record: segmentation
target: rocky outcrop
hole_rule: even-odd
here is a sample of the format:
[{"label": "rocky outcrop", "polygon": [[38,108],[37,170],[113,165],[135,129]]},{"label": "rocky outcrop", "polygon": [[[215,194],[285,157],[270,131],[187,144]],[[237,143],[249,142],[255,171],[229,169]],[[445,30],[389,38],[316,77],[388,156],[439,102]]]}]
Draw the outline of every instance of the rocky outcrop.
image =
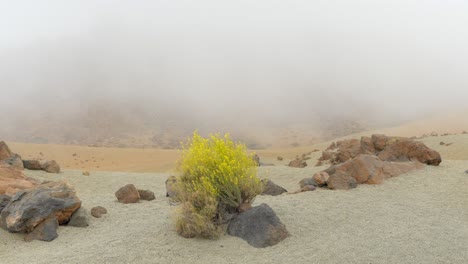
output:
[{"label": "rocky outcrop", "polygon": [[275,196],[280,195],[287,192],[287,190],[271,181],[272,180],[265,179],[261,181],[263,185],[263,190],[262,195],[268,195]]},{"label": "rocky outcrop", "polygon": [[414,170],[423,168],[423,164],[416,162],[407,162],[403,163],[399,162],[386,162],[373,155],[359,155],[359,156],[342,164],[333,166],[324,172],[330,175],[327,184],[328,188],[333,189],[348,189],[356,187],[359,184],[380,184],[387,178],[394,177]]},{"label": "rocky outcrop", "polygon": [[53,231],[57,225],[67,224],[73,214],[81,205],[81,201],[76,195],[74,188],[65,182],[50,182],[39,185],[32,189],[18,192],[12,197],[10,203],[1,211],[0,225],[7,230],[11,232],[28,233],[34,233],[28,236],[27,240],[37,239],[49,241],[57,236]]},{"label": "rocky outcrop", "polygon": [[425,164],[437,166],[442,162],[440,154],[436,151],[429,148],[421,142],[411,140],[407,139],[401,139],[389,145],[377,155],[382,161],[418,161]]},{"label": "rocky outcrop", "polygon": [[120,202],[126,204],[131,203],[135,203],[139,202],[140,198],[139,192],[133,184],[129,184],[122,187],[116,192],[115,193],[116,198],[117,196],[118,202]]},{"label": "rocky outcrop", "polygon": [[0,165],[0,195],[7,195],[12,196],[17,192],[23,190],[31,189],[38,185],[39,185],[39,181],[25,176],[22,171],[20,171],[8,165],[4,164],[5,165]]},{"label": "rocky outcrop", "polygon": [[275,245],[289,236],[289,233],[284,225],[280,220],[272,209],[266,204],[262,204],[252,208],[238,215],[231,220],[228,226],[228,234],[241,238],[251,245],[258,248],[262,248]]},{"label": "rocky outcrop", "polygon": [[418,161],[430,165],[439,165],[441,161],[441,158],[439,153],[429,148],[423,143],[408,138],[398,137],[387,137],[389,136],[375,134],[370,137],[362,137],[361,140],[354,139],[339,141],[333,144],[323,152],[319,160],[321,163],[326,161],[334,165],[342,163],[354,158],[362,154],[377,155],[382,161]]}]

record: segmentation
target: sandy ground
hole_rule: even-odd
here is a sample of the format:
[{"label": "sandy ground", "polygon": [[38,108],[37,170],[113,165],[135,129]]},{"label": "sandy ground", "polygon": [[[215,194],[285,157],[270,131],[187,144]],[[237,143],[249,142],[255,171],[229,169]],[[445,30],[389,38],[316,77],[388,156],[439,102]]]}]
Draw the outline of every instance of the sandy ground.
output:
[{"label": "sandy ground", "polygon": [[[253,248],[239,238],[224,236],[218,240],[185,239],[178,236],[172,227],[171,214],[174,208],[166,201],[164,182],[168,174],[156,173],[93,172],[91,176],[83,176],[80,171],[68,170],[58,175],[28,170],[27,175],[43,179],[54,180],[65,179],[75,185],[84,207],[89,208],[99,205],[106,207],[109,213],[100,219],[93,218],[88,228],[60,227],[58,239],[48,243],[37,241],[27,243],[22,240],[23,236],[0,230],[0,249],[1,263],[246,263],[466,263],[468,256],[468,176],[464,171],[468,169],[468,161],[444,161],[440,167],[427,167],[422,170],[387,180],[383,185],[362,185],[350,191],[319,190],[312,192],[279,196],[259,196],[254,204],[267,203],[272,207],[287,227],[292,236],[275,246],[263,249]],[[259,176],[268,178],[290,190],[295,190],[299,180],[323,168],[316,167],[301,169],[289,168],[285,166],[259,167]],[[113,193],[126,183],[133,183],[138,187],[153,190],[157,197],[154,201],[126,205],[117,203]]]},{"label": "sandy ground", "polygon": [[[43,144],[30,144],[11,142],[7,142],[13,152],[20,154],[25,159],[54,159],[65,169],[70,169],[92,171],[120,171],[143,172],[170,172],[174,167],[180,153],[179,150],[153,149],[112,148]],[[459,160],[468,160],[468,134],[461,135],[457,135],[430,137],[420,140],[430,147],[440,152],[444,159]],[[278,149],[256,150],[263,162],[273,163],[276,165],[282,165],[286,164],[297,155],[315,150],[320,150],[311,154],[312,159],[309,165],[313,165],[320,155],[322,150],[326,149],[332,141],[328,141],[311,146],[285,149]],[[359,138],[364,135],[368,136],[375,133],[384,133],[385,131],[380,130],[351,135],[344,138]],[[454,144],[448,146],[440,146],[441,141]],[[277,161],[277,156],[281,156],[286,159],[282,161]]]}]

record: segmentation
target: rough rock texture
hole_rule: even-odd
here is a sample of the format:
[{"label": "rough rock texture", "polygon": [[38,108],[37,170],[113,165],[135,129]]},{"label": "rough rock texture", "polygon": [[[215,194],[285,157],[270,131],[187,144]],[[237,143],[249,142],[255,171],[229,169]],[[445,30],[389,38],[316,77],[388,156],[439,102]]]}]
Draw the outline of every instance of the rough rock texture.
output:
[{"label": "rough rock texture", "polygon": [[21,190],[31,189],[39,184],[37,180],[30,178],[26,177],[22,172],[8,165],[4,164],[0,166],[0,195],[8,195],[12,196],[17,192]]},{"label": "rough rock texture", "polygon": [[91,215],[96,218],[101,218],[103,214],[107,214],[107,209],[101,206],[96,206],[91,209]]},{"label": "rough rock texture", "polygon": [[312,185],[306,185],[300,188],[300,189],[290,193],[288,194],[295,194],[303,192],[312,191],[316,190],[316,186]]},{"label": "rough rock texture", "polygon": [[151,201],[155,199],[155,195],[154,192],[147,190],[138,190],[140,197],[141,200]]},{"label": "rough rock texture", "polygon": [[246,241],[252,246],[259,248],[261,248],[275,245],[289,236],[289,233],[284,225],[276,215],[272,209],[266,204],[262,204],[252,208],[240,214],[231,220],[228,226],[228,234],[241,238]]},{"label": "rough rock texture", "polygon": [[23,165],[25,169],[34,170],[42,170],[42,165],[40,161],[38,160],[23,160]]},{"label": "rough rock texture", "polygon": [[7,205],[11,200],[11,197],[7,195],[0,195],[0,214],[2,211]]},{"label": "rough rock texture", "polygon": [[48,242],[53,240],[58,237],[58,235],[56,231],[58,227],[58,222],[55,216],[51,215],[34,228],[34,230],[26,235],[24,239],[25,241],[29,242],[35,240],[47,241]]},{"label": "rough rock texture", "polygon": [[293,160],[288,164],[289,167],[302,168],[307,167],[307,165],[306,161],[305,161],[300,158],[297,158]]},{"label": "rough rock texture", "polygon": [[10,203],[5,207],[1,213],[1,217],[0,221],[2,226],[10,232],[15,232],[30,233],[40,224],[45,220],[51,216],[55,217],[59,224],[65,224],[69,222],[71,216],[81,205],[81,201],[76,195],[74,188],[65,182],[50,182],[36,186],[33,190],[20,191],[13,196]]},{"label": "rough rock texture", "polygon": [[342,164],[330,167],[325,173],[329,173],[329,177],[327,185],[331,189],[348,189],[356,187],[356,184],[361,184],[365,183],[370,184],[378,184],[382,183],[384,179],[400,175],[410,171],[423,168],[423,164],[416,162],[386,162],[373,155],[359,155],[359,156]]},{"label": "rough rock texture", "polygon": [[327,184],[328,188],[333,189],[347,190],[349,189],[356,188],[357,184],[356,180],[352,177],[343,173],[337,173],[332,176],[331,175]]},{"label": "rough rock texture", "polygon": [[43,163],[41,169],[49,173],[59,173],[60,171],[60,167],[56,161],[55,160],[51,160]]},{"label": "rough rock texture", "polygon": [[310,185],[314,186],[318,186],[317,182],[312,178],[306,178],[302,179],[299,183],[301,189],[302,188],[305,186]]},{"label": "rough rock texture", "polygon": [[262,196],[263,195],[270,195],[275,196],[280,195],[287,192],[287,190],[271,181],[272,180],[264,179],[266,180],[262,180],[263,188]]},{"label": "rough rock texture", "polygon": [[398,140],[394,143],[386,147],[383,151],[378,154],[378,156],[381,160],[388,161],[418,161],[425,164],[430,165],[438,166],[441,162],[441,157],[439,153],[429,148],[421,142],[411,140],[407,139],[401,139],[403,140]]},{"label": "rough rock texture", "polygon": [[321,171],[323,172],[319,172],[313,175],[312,179],[316,182],[318,186],[326,186],[329,178],[329,176],[327,172]]},{"label": "rough rock texture", "polygon": [[81,207],[76,211],[74,212],[70,219],[70,220],[67,225],[69,226],[78,227],[85,227],[89,226],[89,214],[87,210],[85,208]]},{"label": "rough rock texture", "polygon": [[127,184],[119,189],[115,194],[119,202],[127,204],[128,203],[135,203],[139,202],[140,198],[139,192],[133,184]]},{"label": "rough rock texture", "polygon": [[174,198],[177,196],[177,192],[176,188],[177,178],[174,176],[170,176],[166,181],[165,183],[166,187],[166,197],[173,198]]},{"label": "rough rock texture", "polygon": [[362,137],[361,140],[354,139],[339,141],[333,144],[323,152],[319,160],[321,163],[327,161],[334,165],[342,163],[363,154],[377,155],[381,160],[388,161],[418,161],[430,165],[439,165],[441,161],[441,158],[439,153],[429,148],[422,143],[408,138],[398,137],[390,137],[383,135],[379,135],[375,134],[370,137]]},{"label": "rough rock texture", "polygon": [[10,158],[4,160],[4,162],[11,166],[12,167],[16,169],[23,170],[24,168],[23,162],[21,158],[22,157],[17,154],[13,154]]},{"label": "rough rock texture", "polygon": [[5,160],[10,158],[13,154],[6,143],[4,141],[0,141],[0,160]]}]

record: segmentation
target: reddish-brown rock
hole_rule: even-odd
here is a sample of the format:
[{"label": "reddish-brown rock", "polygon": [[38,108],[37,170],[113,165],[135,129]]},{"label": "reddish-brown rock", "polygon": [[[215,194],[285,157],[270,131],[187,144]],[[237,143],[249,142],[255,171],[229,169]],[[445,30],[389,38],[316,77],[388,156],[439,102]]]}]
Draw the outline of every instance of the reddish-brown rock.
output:
[{"label": "reddish-brown rock", "polygon": [[313,174],[315,175],[311,178],[317,183],[318,186],[323,186],[327,185],[327,180],[328,182],[329,177],[328,173],[324,171]]},{"label": "reddish-brown rock", "polygon": [[305,161],[300,158],[297,158],[293,160],[287,165],[290,167],[300,168],[304,168],[308,166],[307,165],[306,161]]},{"label": "reddish-brown rock", "polygon": [[379,158],[384,161],[418,161],[425,164],[430,165],[438,166],[441,162],[441,157],[438,152],[427,147],[424,143],[407,139],[399,139],[394,143],[389,145],[381,152],[378,155]]},{"label": "reddish-brown rock", "polygon": [[13,196],[17,192],[21,190],[25,190],[33,188],[39,184],[39,181],[25,176],[22,172],[8,165],[4,164],[0,166],[0,195],[6,195]]},{"label": "reddish-brown rock", "polygon": [[10,158],[13,154],[6,143],[4,141],[0,141],[0,160],[5,160]]},{"label": "reddish-brown rock", "polygon": [[115,193],[115,195],[119,202],[127,204],[128,203],[135,203],[139,202],[140,198],[139,192],[133,184],[129,184],[122,187]]}]

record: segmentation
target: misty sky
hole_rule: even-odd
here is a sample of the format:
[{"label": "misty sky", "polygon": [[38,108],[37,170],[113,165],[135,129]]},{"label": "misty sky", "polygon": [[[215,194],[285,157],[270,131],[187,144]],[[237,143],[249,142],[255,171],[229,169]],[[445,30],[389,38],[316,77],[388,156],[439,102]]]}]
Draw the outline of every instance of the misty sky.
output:
[{"label": "misty sky", "polygon": [[157,110],[189,111],[204,116],[241,112],[247,115],[265,118],[285,118],[316,113],[339,115],[355,111],[368,114],[385,113],[394,117],[430,113],[441,109],[464,107],[468,98],[468,1],[457,0],[342,0],[276,1],[272,0],[244,1],[199,0],[195,1],[170,0],[166,1],[119,1],[115,0],[43,1],[0,0],[0,89],[8,95],[0,107],[31,109],[40,102],[40,109],[50,107],[85,109],[91,102],[103,100],[109,102],[136,102]]}]

